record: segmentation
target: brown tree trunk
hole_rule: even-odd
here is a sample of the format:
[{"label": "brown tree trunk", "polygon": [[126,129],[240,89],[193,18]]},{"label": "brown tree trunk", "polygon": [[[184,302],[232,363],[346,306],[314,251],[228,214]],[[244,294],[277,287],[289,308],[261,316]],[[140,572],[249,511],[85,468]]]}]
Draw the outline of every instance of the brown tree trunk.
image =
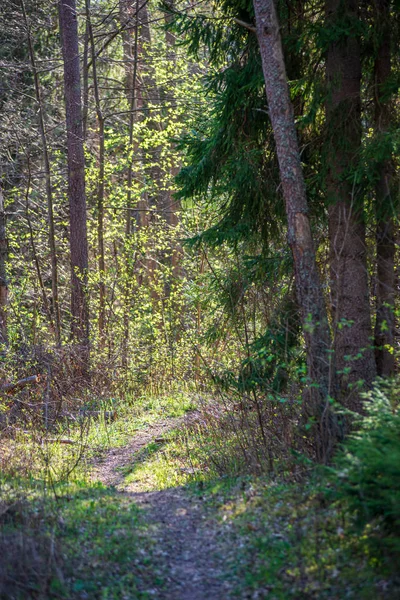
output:
[{"label": "brown tree trunk", "polygon": [[[132,187],[134,179],[133,162],[139,155],[138,145],[133,136],[135,122],[138,117],[137,109],[138,105],[137,73],[138,69],[138,47],[139,25],[138,17],[140,0],[136,0],[135,14],[132,10],[133,6],[129,0],[120,0],[119,4],[121,27],[125,66],[125,89],[130,112],[129,117],[129,133],[127,186],[125,232],[125,258],[124,307],[123,326],[124,330],[122,350],[122,366],[126,371],[128,367],[128,356],[130,329],[132,285],[134,278],[132,270],[132,249],[131,244],[133,208],[132,203]],[[134,23],[134,35],[131,34],[131,28],[124,27],[127,22]],[[141,226],[140,218],[145,218],[145,211],[141,217],[137,210],[136,223]]]},{"label": "brown tree trunk", "polygon": [[55,229],[53,207],[53,193],[51,179],[50,160],[48,152],[47,138],[45,128],[43,107],[39,77],[37,69],[33,43],[30,32],[30,28],[26,12],[24,0],[21,0],[21,5],[26,28],[30,60],[33,72],[35,91],[35,96],[38,107],[38,115],[39,129],[41,138],[44,164],[47,204],[47,209],[49,224],[49,241],[51,260],[51,272],[55,336],[57,345],[61,345],[61,328],[58,289],[58,266],[55,237]]},{"label": "brown tree trunk", "polygon": [[87,222],[85,184],[85,167],[83,141],[82,116],[77,19],[75,0],[60,0],[59,5],[61,38],[64,63],[64,84],[66,115],[68,162],[68,189],[70,213],[71,290],[72,334],[75,341],[81,345],[83,354],[82,359],[88,361],[89,343],[89,313],[87,291],[88,252],[87,233]]},{"label": "brown tree trunk", "polygon": [[[390,155],[378,165],[379,177],[375,187],[377,228],[376,235],[377,270],[377,280],[376,299],[377,307],[375,331],[375,353],[378,376],[390,376],[394,374],[394,354],[392,350],[394,346],[395,323],[394,314],[395,280],[395,239],[394,206],[392,195],[394,168],[392,157]],[[391,43],[390,0],[375,0],[375,25],[378,44],[375,66],[375,135],[384,143],[384,137],[390,128],[391,116],[391,108],[390,103],[385,97],[385,86],[391,77]]]},{"label": "brown tree trunk", "polygon": [[[83,96],[82,119],[83,136],[83,140],[86,141],[87,135],[88,118],[89,100],[89,36],[89,24],[86,18],[84,41],[83,59],[82,64],[83,86]],[[88,0],[86,6],[86,11],[90,10],[90,0]]]},{"label": "brown tree trunk", "polygon": [[8,285],[6,268],[6,264],[8,251],[8,247],[6,235],[6,219],[3,194],[1,187],[0,189],[0,344],[6,344],[8,340],[7,329],[7,316],[8,294]]},{"label": "brown tree trunk", "polygon": [[[174,70],[176,62],[175,57],[175,35],[167,28],[166,33],[167,56],[169,76],[173,79]],[[170,192],[169,197],[169,205],[166,211],[166,219],[168,224],[172,227],[176,227],[179,223],[179,215],[180,203]],[[177,269],[181,253],[181,249],[179,247],[174,249],[172,256],[172,263],[174,274],[179,277],[180,275],[179,269]],[[171,13],[175,8],[175,0],[166,0],[165,4],[171,12],[165,12],[165,20],[166,26],[170,24],[173,18]],[[171,176],[174,178],[180,170],[180,166],[172,163],[171,170]]]},{"label": "brown tree trunk", "polygon": [[[360,388],[371,383],[376,373],[372,339],[363,208],[363,200],[358,193],[354,175],[352,180],[352,169],[356,167],[361,141],[361,109],[360,92],[361,70],[359,41],[354,33],[348,35],[346,28],[343,34],[330,43],[327,54],[326,69],[328,88],[328,97],[326,105],[327,126],[328,130],[326,159],[328,164],[327,185],[329,208],[330,269],[331,283],[331,299],[334,328],[334,349],[341,400],[353,409],[360,410]],[[326,0],[326,25],[338,32],[344,21],[356,24],[358,17],[357,0]]]},{"label": "brown tree trunk", "polygon": [[302,317],[304,337],[306,344],[311,404],[307,411],[317,418],[319,429],[317,437],[317,455],[320,460],[325,460],[332,450],[332,423],[329,407],[329,397],[332,392],[332,378],[330,355],[331,341],[323,294],[317,266],[308,212],[308,207],[292,108],[287,81],[278,20],[273,0],[253,0],[256,20],[256,28],[260,49],[270,117],[274,135],[288,222],[288,239],[293,255],[297,295]]},{"label": "brown tree trunk", "polygon": [[[138,39],[138,22],[137,15],[139,4],[139,0],[136,1],[136,11],[134,15],[132,13],[133,4],[128,0],[120,0],[119,5],[120,18],[125,68],[125,91],[127,98],[129,109],[129,153],[133,154],[129,157],[129,161],[127,177],[127,190],[126,235],[130,237],[131,231],[132,193],[133,171],[133,159],[135,155],[135,150],[133,146],[133,129],[135,121],[137,117],[136,106],[137,49]],[[131,35],[131,27],[127,28],[125,24],[132,21],[135,23],[134,36]]]}]

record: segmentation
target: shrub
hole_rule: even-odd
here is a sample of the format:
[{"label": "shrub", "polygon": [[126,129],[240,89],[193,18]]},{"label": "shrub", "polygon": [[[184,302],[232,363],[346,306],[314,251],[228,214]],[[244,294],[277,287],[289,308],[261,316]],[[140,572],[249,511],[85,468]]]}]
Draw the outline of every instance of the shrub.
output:
[{"label": "shrub", "polygon": [[351,435],[338,455],[335,465],[331,471],[334,477],[334,492],[337,499],[347,508],[354,519],[354,523],[364,535],[361,539],[366,541],[372,551],[385,558],[392,567],[400,563],[400,438],[399,381],[385,382],[379,381],[369,393],[365,395],[365,415],[358,418],[359,422],[355,433]]}]

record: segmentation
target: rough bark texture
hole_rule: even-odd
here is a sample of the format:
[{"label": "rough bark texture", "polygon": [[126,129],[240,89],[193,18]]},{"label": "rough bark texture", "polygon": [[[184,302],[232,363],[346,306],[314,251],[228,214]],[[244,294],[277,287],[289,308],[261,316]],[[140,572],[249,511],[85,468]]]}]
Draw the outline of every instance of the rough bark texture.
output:
[{"label": "rough bark texture", "polygon": [[0,187],[0,344],[3,344],[7,342],[7,316],[8,294],[8,285],[6,269],[6,263],[8,251],[8,247],[6,235],[6,218],[4,204],[3,193]]},{"label": "rough bark texture", "polygon": [[327,0],[326,26],[338,32],[343,25],[344,33],[329,44],[326,66],[328,94],[326,109],[328,134],[327,139],[327,162],[328,166],[327,185],[329,212],[331,299],[334,327],[334,346],[341,400],[353,409],[360,410],[359,392],[362,386],[370,384],[376,373],[372,339],[365,237],[365,226],[363,218],[363,200],[359,196],[352,171],[356,164],[361,142],[361,113],[360,90],[361,71],[359,42],[355,34],[347,34],[349,24],[357,25],[357,0]]},{"label": "rough bark texture", "polygon": [[66,114],[68,162],[68,189],[70,213],[71,290],[72,333],[74,340],[84,347],[88,348],[89,342],[89,317],[87,291],[88,250],[87,235],[85,182],[81,95],[79,63],[78,33],[75,0],[60,0],[59,4],[61,36],[64,64],[64,79]]},{"label": "rough bark texture", "polygon": [[[391,155],[384,160],[378,165],[379,177],[375,187],[377,228],[376,235],[377,261],[377,276],[376,299],[377,307],[375,331],[375,353],[378,376],[393,376],[395,366],[394,353],[389,350],[394,347],[395,324],[394,313],[395,281],[395,240],[394,207],[392,188],[394,176],[394,168]],[[375,23],[378,45],[375,63],[375,134],[384,144],[384,137],[390,128],[391,114],[390,102],[385,97],[385,87],[391,75],[391,49],[390,0],[375,0]]]},{"label": "rough bark texture", "polygon": [[[89,77],[88,79],[89,71],[88,65],[89,59],[89,25],[86,19],[83,56],[82,65],[83,89],[83,96],[82,119],[83,138],[86,142],[87,132],[88,117],[89,101]],[[88,0],[87,5],[87,10],[90,9],[90,0]]]},{"label": "rough bark texture", "polygon": [[303,328],[306,345],[309,377],[314,386],[310,386],[311,411],[318,420],[319,430],[317,451],[320,459],[324,459],[330,451],[332,438],[328,397],[332,392],[330,355],[331,341],[321,284],[318,272],[308,212],[307,200],[293,115],[293,110],[290,100],[277,16],[273,0],[253,0],[256,19],[256,28],[260,49],[270,117],[274,135],[279,164],[283,195],[285,200],[288,223],[288,239],[293,255],[297,295],[302,316]]}]

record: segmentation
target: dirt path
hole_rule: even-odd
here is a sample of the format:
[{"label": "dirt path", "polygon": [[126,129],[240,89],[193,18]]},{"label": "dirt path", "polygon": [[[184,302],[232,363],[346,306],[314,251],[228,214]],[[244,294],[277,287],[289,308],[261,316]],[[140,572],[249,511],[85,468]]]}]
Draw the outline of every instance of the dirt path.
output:
[{"label": "dirt path", "polygon": [[180,423],[178,419],[169,419],[150,428],[146,431],[139,432],[126,447],[110,450],[96,469],[96,477],[106,485],[116,486],[121,493],[128,495],[145,511],[145,517],[149,526],[149,534],[154,540],[154,558],[156,570],[162,573],[165,584],[163,589],[156,588],[150,591],[152,597],[162,600],[228,600],[230,596],[230,584],[223,580],[223,552],[220,538],[221,530],[200,499],[193,498],[182,488],[175,488],[159,491],[144,491],[140,489],[140,482],[124,486],[120,468],[134,463],[136,453],[153,440],[163,436]]}]

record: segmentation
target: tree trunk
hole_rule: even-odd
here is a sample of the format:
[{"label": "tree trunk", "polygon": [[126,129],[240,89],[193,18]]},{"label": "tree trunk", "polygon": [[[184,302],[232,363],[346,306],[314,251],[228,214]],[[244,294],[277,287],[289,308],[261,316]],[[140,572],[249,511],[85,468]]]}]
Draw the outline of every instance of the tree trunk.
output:
[{"label": "tree trunk", "polygon": [[[392,156],[388,156],[378,164],[379,178],[375,185],[377,226],[376,237],[377,267],[377,280],[376,299],[377,307],[375,331],[375,353],[378,376],[393,376],[395,363],[393,350],[395,330],[394,308],[395,286],[395,241],[394,204],[392,196],[392,189],[394,170]],[[377,54],[375,60],[375,134],[382,144],[389,131],[391,119],[391,108],[389,100],[385,96],[385,86],[391,77],[391,43],[390,0],[375,0],[375,25],[378,42]]]},{"label": "tree trunk", "polygon": [[[167,59],[168,63],[168,72],[172,82],[174,76],[174,71],[176,63],[175,54],[175,35],[167,28],[166,33]],[[166,219],[168,224],[172,227],[176,227],[179,223],[179,214],[180,202],[169,193],[169,205],[166,211]],[[172,22],[173,18],[172,13],[175,9],[175,0],[166,0],[165,4],[170,12],[165,12],[164,20],[167,26]],[[181,248],[175,248],[172,255],[172,262],[174,274],[179,277],[180,273],[177,269],[181,252]],[[171,175],[174,179],[179,172],[181,167],[173,162],[175,161],[172,158]]]},{"label": "tree trunk", "polygon": [[355,33],[347,34],[348,28],[343,28],[343,23],[358,24],[357,0],[326,0],[326,24],[334,31],[345,31],[340,37],[331,42],[328,48],[326,67],[328,94],[326,109],[328,135],[326,160],[328,165],[327,186],[329,209],[331,300],[333,316],[335,358],[341,399],[351,409],[360,410],[361,406],[359,393],[363,386],[371,383],[376,373],[372,339],[363,208],[363,200],[357,192],[354,172],[361,143],[361,110],[360,89],[361,71],[359,42]]},{"label": "tree trunk", "polygon": [[253,0],[256,20],[256,29],[260,49],[270,117],[274,135],[288,222],[288,239],[293,255],[297,295],[301,312],[307,355],[311,405],[308,410],[317,420],[319,429],[317,435],[317,455],[320,460],[325,460],[330,454],[335,433],[332,429],[332,421],[329,408],[329,397],[332,392],[332,378],[330,354],[331,342],[323,294],[318,272],[308,212],[306,193],[295,126],[287,81],[278,20],[273,0]]},{"label": "tree trunk", "polygon": [[[84,45],[82,65],[83,83],[83,98],[82,117],[83,139],[85,143],[87,136],[88,117],[89,103],[89,65],[88,67],[89,59],[89,24],[86,18],[84,41]],[[86,6],[86,10],[90,10],[90,0],[88,0]]]},{"label": "tree trunk", "polygon": [[97,186],[97,222],[98,244],[98,264],[99,286],[99,307],[98,322],[100,345],[104,343],[105,315],[105,301],[106,297],[105,278],[105,262],[104,239],[104,195],[105,185],[104,178],[105,174],[104,170],[105,166],[105,148],[104,117],[102,112],[97,72],[97,62],[95,44],[91,21],[89,0],[86,0],[86,15],[88,32],[90,40],[92,59],[93,82],[96,110],[98,125],[99,149],[99,166]]},{"label": "tree trunk", "polygon": [[88,252],[87,233],[87,223],[85,185],[85,167],[83,141],[81,93],[79,63],[78,33],[75,0],[60,0],[59,5],[61,38],[64,63],[64,83],[66,114],[68,161],[68,188],[70,215],[71,288],[72,335],[74,340],[80,344],[82,352],[82,359],[87,362],[89,349],[89,315],[87,291]]},{"label": "tree trunk", "polygon": [[[120,0],[119,5],[125,68],[125,89],[130,112],[129,117],[129,139],[126,208],[125,233],[125,279],[123,289],[124,302],[122,359],[122,366],[126,372],[128,365],[128,357],[130,330],[131,306],[132,286],[134,277],[132,267],[132,244],[131,246],[133,208],[132,203],[132,187],[134,179],[133,162],[139,155],[138,143],[133,139],[134,125],[138,116],[137,110],[138,104],[138,89],[137,74],[138,68],[139,4],[140,0],[136,0],[135,13],[131,14],[133,6],[129,0]],[[135,24],[133,37],[130,29],[124,26],[129,22]],[[140,212],[136,211],[137,215],[136,222],[140,227]],[[144,212],[141,218],[145,218]]]}]

